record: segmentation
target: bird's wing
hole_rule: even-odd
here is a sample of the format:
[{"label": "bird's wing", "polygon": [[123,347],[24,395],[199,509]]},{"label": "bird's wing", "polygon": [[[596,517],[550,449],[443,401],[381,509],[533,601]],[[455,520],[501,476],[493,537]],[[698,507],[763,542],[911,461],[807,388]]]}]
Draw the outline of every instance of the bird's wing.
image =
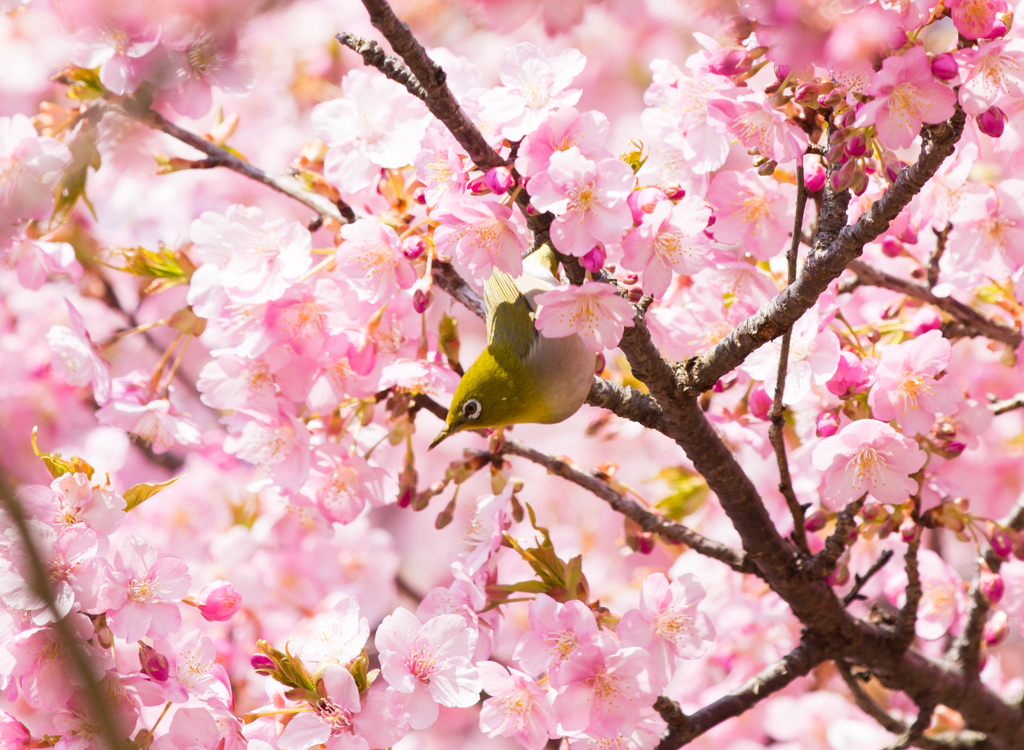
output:
[{"label": "bird's wing", "polygon": [[528,300],[520,290],[511,276],[495,268],[491,277],[485,284],[485,303],[487,315],[488,344],[511,349],[522,361],[528,357],[539,335],[534,325],[533,309]]}]

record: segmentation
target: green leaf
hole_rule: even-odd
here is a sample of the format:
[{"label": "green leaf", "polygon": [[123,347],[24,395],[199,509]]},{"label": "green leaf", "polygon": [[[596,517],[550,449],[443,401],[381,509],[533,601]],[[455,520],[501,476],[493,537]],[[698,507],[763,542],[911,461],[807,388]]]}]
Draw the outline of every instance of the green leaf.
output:
[{"label": "green leaf", "polygon": [[669,520],[678,521],[695,512],[703,505],[708,493],[708,487],[705,480],[698,475],[682,467],[668,467],[659,472],[656,478],[665,481],[673,491],[670,495],[658,502],[656,506]]},{"label": "green leaf", "polygon": [[88,169],[98,170],[100,166],[100,155],[97,147],[98,131],[95,125],[89,120],[85,119],[76,137],[67,144],[72,154],[72,162],[65,171],[55,190],[55,208],[50,223],[50,227],[56,227],[65,220],[80,197],[95,217],[95,212],[85,193]]},{"label": "green leaf", "polygon": [[178,476],[162,483],[141,483],[133,486],[126,491],[123,496],[127,504],[125,510],[129,511],[136,507],[149,498],[179,480],[182,476]]},{"label": "green leaf", "polygon": [[38,427],[34,427],[31,436],[31,442],[35,455],[41,459],[49,472],[54,479],[68,473],[84,473],[91,481],[94,471],[92,466],[78,456],[73,456],[69,459],[63,459],[60,453],[45,453],[40,451],[37,444]]},{"label": "green leaf", "polygon": [[93,99],[103,96],[107,91],[100,81],[99,74],[99,68],[84,68],[76,66],[71,66],[60,73],[57,78],[68,86],[67,95],[71,99],[82,101]]}]

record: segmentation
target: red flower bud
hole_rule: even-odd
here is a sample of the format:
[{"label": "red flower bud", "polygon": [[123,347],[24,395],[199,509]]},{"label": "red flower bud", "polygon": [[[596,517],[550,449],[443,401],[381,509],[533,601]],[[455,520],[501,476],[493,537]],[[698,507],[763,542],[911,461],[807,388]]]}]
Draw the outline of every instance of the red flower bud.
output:
[{"label": "red flower bud", "polygon": [[752,66],[752,60],[748,50],[742,47],[723,47],[711,54],[708,64],[708,68],[711,73],[722,76],[729,77],[740,75],[749,71]]},{"label": "red flower bud", "polygon": [[580,258],[580,263],[584,269],[595,273],[603,268],[606,257],[606,252],[603,246],[599,244],[594,247],[586,254]]},{"label": "red flower bud", "polygon": [[983,630],[983,636],[987,645],[994,646],[1005,640],[1009,632],[1008,621],[1008,616],[1003,610],[995,610],[986,623]]},{"label": "red flower bud", "polygon": [[839,425],[839,418],[837,413],[833,411],[823,411],[818,416],[816,422],[816,436],[823,438],[830,437],[838,431]]},{"label": "red flower bud", "polygon": [[772,397],[766,392],[763,386],[759,384],[753,388],[748,398],[748,411],[754,417],[766,421],[768,420],[773,401]]},{"label": "red flower bud", "polygon": [[907,516],[901,523],[899,527],[900,534],[903,541],[909,543],[916,537],[919,531],[919,527],[913,519]]},{"label": "red flower bud", "polygon": [[276,672],[277,667],[274,661],[269,657],[261,653],[257,653],[252,655],[250,662],[252,667],[258,674],[265,675],[270,675]]},{"label": "red flower bud", "polygon": [[886,257],[895,258],[901,256],[904,252],[903,244],[897,239],[891,236],[885,236],[882,240],[881,250]]},{"label": "red flower bud", "polygon": [[157,682],[163,682],[167,680],[170,672],[168,659],[150,646],[139,642],[141,671]]},{"label": "red flower bud", "polygon": [[427,247],[426,241],[422,237],[416,236],[410,236],[403,241],[403,255],[407,258],[411,260],[418,258],[426,251]]},{"label": "red flower bud", "polygon": [[942,80],[952,80],[958,75],[959,71],[958,64],[953,55],[947,52],[939,55],[933,59],[931,64],[933,75]]},{"label": "red flower bud", "polygon": [[998,574],[984,567],[979,574],[979,588],[992,605],[999,603],[1005,591],[1004,583],[1002,577]]},{"label": "red flower bud", "polygon": [[825,169],[819,165],[805,174],[805,187],[808,192],[816,192],[822,189],[825,185],[827,174]]},{"label": "red flower bud", "polygon": [[487,171],[484,176],[484,183],[493,193],[500,194],[505,194],[514,183],[514,180],[510,170],[506,167],[496,167]]},{"label": "red flower bud", "polygon": [[198,610],[207,621],[218,622],[229,620],[241,607],[241,596],[233,584],[229,582],[218,580],[203,588],[199,595],[199,603]]},{"label": "red flower bud", "polygon": [[993,138],[1000,138],[1005,129],[1006,115],[999,107],[992,107],[976,116],[976,122],[980,131],[986,135]]},{"label": "red flower bud", "polygon": [[828,514],[823,510],[819,509],[810,515],[805,519],[805,529],[809,532],[816,532],[822,530],[827,525],[828,519]]},{"label": "red flower bud", "polygon": [[1001,527],[996,527],[991,536],[989,541],[993,551],[998,557],[1005,560],[1009,559],[1014,550],[1014,540],[1009,531]]}]

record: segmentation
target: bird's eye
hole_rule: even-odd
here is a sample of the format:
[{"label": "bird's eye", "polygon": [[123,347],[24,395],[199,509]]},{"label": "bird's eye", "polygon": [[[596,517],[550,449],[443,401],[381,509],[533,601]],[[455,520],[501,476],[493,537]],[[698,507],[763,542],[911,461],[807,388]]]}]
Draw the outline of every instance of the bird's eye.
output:
[{"label": "bird's eye", "polygon": [[475,419],[479,417],[481,412],[481,408],[479,402],[475,399],[470,399],[465,402],[462,411],[464,417],[468,419]]}]

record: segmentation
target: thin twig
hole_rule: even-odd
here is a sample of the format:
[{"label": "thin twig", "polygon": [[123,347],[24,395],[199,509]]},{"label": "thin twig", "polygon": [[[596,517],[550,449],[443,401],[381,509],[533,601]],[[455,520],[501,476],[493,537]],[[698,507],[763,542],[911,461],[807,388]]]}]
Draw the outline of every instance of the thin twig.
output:
[{"label": "thin twig", "polygon": [[923,594],[919,572],[917,555],[922,535],[919,527],[912,539],[907,544],[907,550],[904,556],[905,568],[908,580],[905,592],[906,601],[899,613],[896,628],[893,635],[894,647],[899,651],[905,651],[911,644],[914,638],[919,604]]},{"label": "thin twig", "polygon": [[842,601],[844,606],[849,606],[853,601],[865,598],[859,594],[864,585],[878,572],[887,564],[894,554],[892,550],[884,550],[864,575],[855,574],[854,585],[848,593],[844,596]]},{"label": "thin twig", "polygon": [[[799,550],[805,555],[810,555],[810,549],[808,545],[804,511],[795,494],[789,468],[785,442],[784,429],[785,423],[783,401],[786,383],[789,351],[791,342],[792,327],[783,334],[780,351],[775,392],[770,414],[769,440],[775,452],[780,479],[778,489],[785,499],[793,520],[793,529],[792,536]],[[791,244],[787,254],[787,286],[796,280],[798,251],[807,197],[802,164],[799,160],[796,170],[798,188],[796,208]]]},{"label": "thin twig", "polygon": [[856,515],[862,510],[866,495],[848,504],[838,515],[834,531],[826,540],[824,547],[812,560],[808,568],[810,575],[814,577],[826,577],[834,571],[837,562],[849,545],[856,523]]},{"label": "thin twig", "polygon": [[912,724],[897,740],[894,744],[890,746],[889,750],[904,750],[916,741],[921,738],[924,732],[929,726],[937,704],[933,701],[928,701],[919,706],[919,713]]},{"label": "thin twig", "polygon": [[349,206],[340,202],[336,205],[325,197],[306,189],[302,182],[290,176],[270,174],[239,158],[225,149],[171,122],[158,113],[132,99],[108,94],[106,98],[109,107],[114,111],[155,129],[166,133],[207,155],[204,167],[224,167],[267,186],[292,198],[315,211],[319,216],[332,219],[341,225],[355,220],[355,214]]},{"label": "thin twig", "polygon": [[342,44],[361,56],[365,65],[375,68],[381,72],[388,78],[402,85],[414,96],[426,102],[429,96],[411,70],[400,60],[386,54],[378,42],[342,32],[336,35],[337,40]]},{"label": "thin twig", "polygon": [[116,750],[122,747],[125,738],[121,738],[99,683],[95,678],[95,668],[82,648],[69,620],[59,612],[46,572],[46,566],[29,528],[25,513],[11,486],[6,471],[0,466],[0,496],[24,547],[28,564],[30,579],[27,583],[33,592],[43,600],[53,619],[50,624],[59,642],[61,649],[70,662],[70,670],[79,686],[78,693],[88,709],[90,718],[97,730],[99,750]]},{"label": "thin twig", "polygon": [[953,228],[951,224],[947,223],[946,227],[941,230],[932,230],[936,237],[936,248],[929,258],[927,266],[927,272],[926,276],[928,289],[931,289],[937,284],[940,272],[939,264],[941,259],[945,252],[949,231]]},{"label": "thin twig", "polygon": [[1024,393],[1020,393],[1009,399],[994,402],[989,407],[994,415],[1000,415],[1017,409],[1024,408]]}]

